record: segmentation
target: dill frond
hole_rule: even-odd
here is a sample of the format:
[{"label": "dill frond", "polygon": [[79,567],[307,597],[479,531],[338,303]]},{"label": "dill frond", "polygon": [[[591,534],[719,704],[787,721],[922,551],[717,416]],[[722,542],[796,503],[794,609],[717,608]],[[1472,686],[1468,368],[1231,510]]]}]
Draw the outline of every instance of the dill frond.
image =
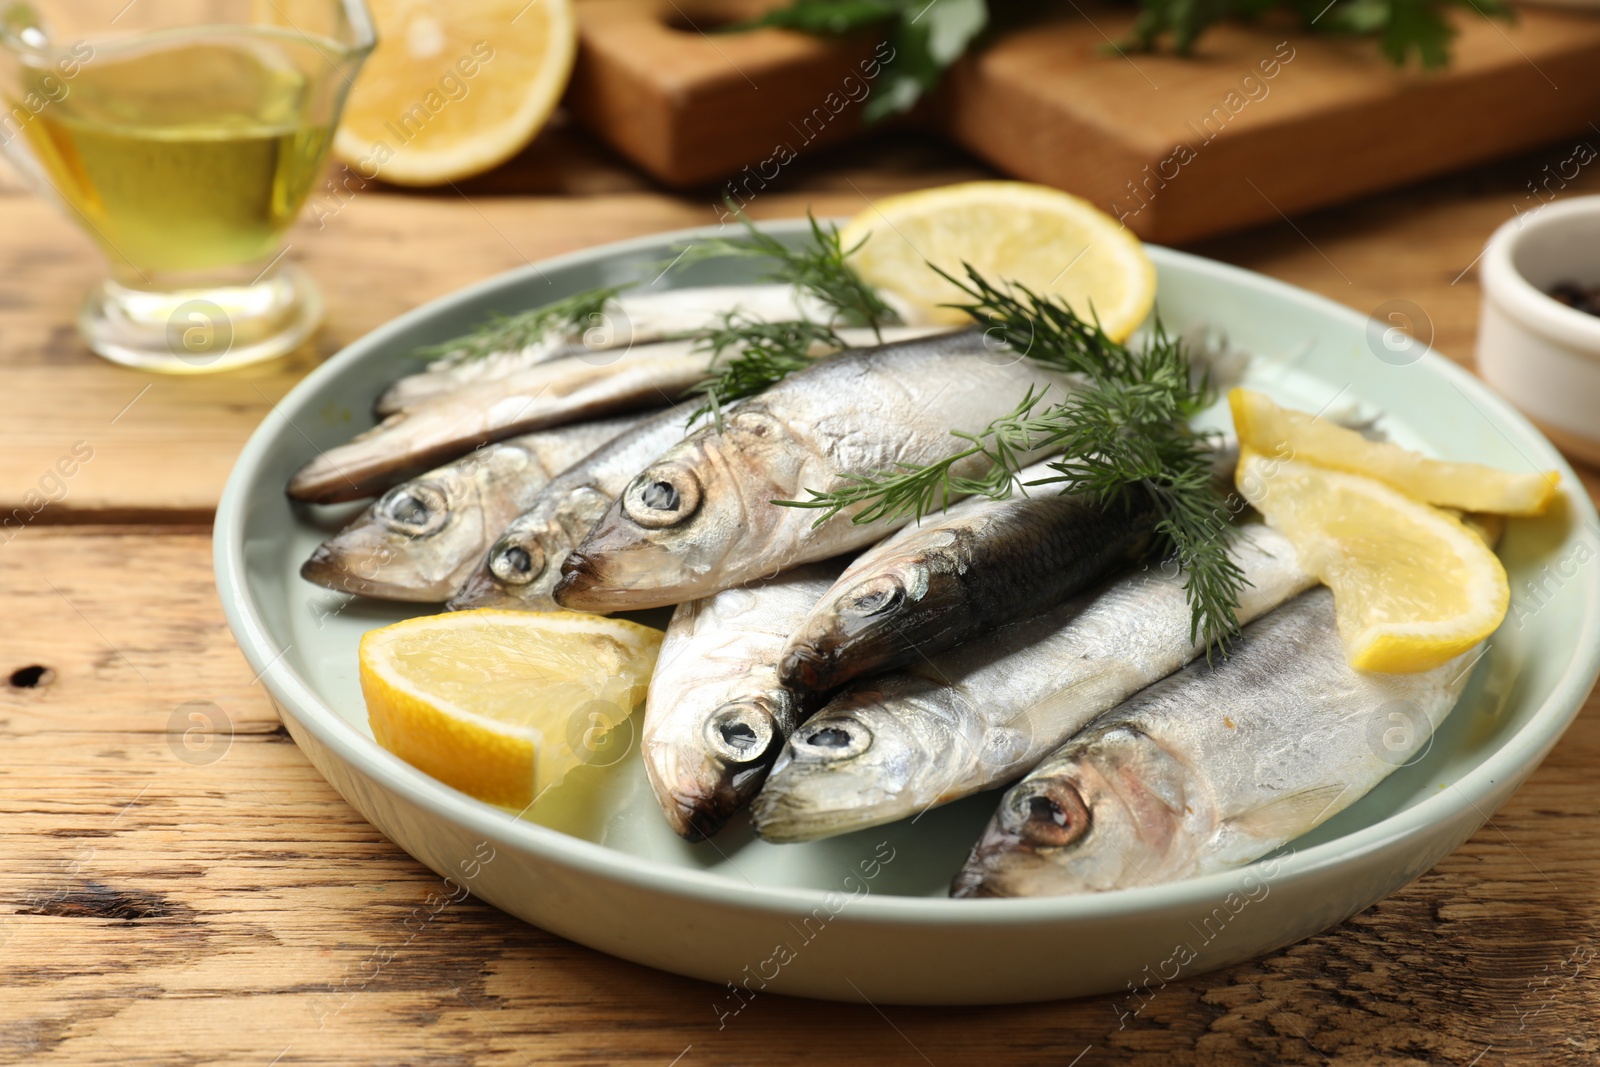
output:
[{"label": "dill frond", "polygon": [[[1043,406],[1043,394],[1031,389],[1015,409],[977,434],[951,431],[964,444],[931,465],[846,475],[841,486],[829,491],[808,490],[809,499],[774,503],[821,510],[818,524],[847,511],[858,524],[931,513],[963,495],[1009,496],[1027,456],[1040,450],[1063,453],[1051,466],[1053,476],[1040,482],[1108,504],[1140,490],[1149,492],[1161,515],[1156,531],[1162,548],[1184,567],[1192,636],[1223,653],[1238,630],[1237,607],[1246,579],[1229,554],[1234,532],[1216,477],[1211,443],[1189,427],[1189,420],[1212,400],[1206,380],[1194,381],[1181,339],[1168,334],[1157,320],[1149,342],[1137,350],[1109,338],[1093,320],[1085,321],[1062,302],[1019,286],[997,287],[968,265],[964,281],[945,275],[973,299],[960,308],[1029,359],[1079,377],[1080,386],[1059,402]],[[974,478],[954,475],[956,466],[981,455],[987,472]]]},{"label": "dill frond", "polygon": [[713,353],[713,376],[691,388],[686,396],[702,395],[707,399],[687,419],[692,424],[707,414],[714,414],[719,428],[722,424],[722,409],[727,403],[758,393],[792,373],[812,364],[811,349],[820,345],[838,350],[847,346],[831,327],[803,320],[765,322],[748,319],[731,312],[701,337],[701,345]]},{"label": "dill frond", "polygon": [[884,300],[845,260],[855,249],[843,249],[837,227],[820,224],[810,212],[811,241],[801,248],[792,248],[758,228],[729,200],[728,207],[745,229],[745,236],[734,238],[706,238],[686,246],[676,263],[680,266],[724,257],[759,258],[770,262],[761,280],[791,284],[811,295],[837,312],[839,325],[869,327],[877,331],[881,326],[896,323],[899,318]]},{"label": "dill frond", "polygon": [[444,361],[449,365],[457,365],[504,352],[515,352],[542,341],[551,334],[569,335],[581,329],[603,313],[604,306],[623,290],[614,286],[590,289],[514,315],[493,315],[471,332],[438,344],[418,348],[409,353],[413,358]]}]

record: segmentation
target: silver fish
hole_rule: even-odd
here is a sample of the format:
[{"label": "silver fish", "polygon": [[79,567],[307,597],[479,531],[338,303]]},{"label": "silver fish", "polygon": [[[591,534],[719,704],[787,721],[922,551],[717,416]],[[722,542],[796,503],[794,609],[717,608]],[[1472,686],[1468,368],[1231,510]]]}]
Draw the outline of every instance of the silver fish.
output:
[{"label": "silver fish", "polygon": [[453,610],[493,607],[540,611],[561,610],[550,595],[560,576],[560,565],[640,469],[689,433],[687,417],[699,404],[688,401],[649,418],[580,459],[550,481],[518,515],[502,527],[448,603]]},{"label": "silver fish", "polygon": [[1020,471],[1014,496],[1003,500],[983,498],[964,501],[919,525],[905,528],[858,556],[795,631],[780,662],[780,677],[788,685],[826,691],[859,677],[927,658],[1006,622],[1038,613],[1093,585],[1148,550],[1160,515],[1153,497],[1137,486],[1126,501],[1101,504],[1042,485],[1028,494],[1027,483],[1057,476],[1045,463]]},{"label": "silver fish", "polygon": [[[900,672],[860,680],[843,691],[792,736],[751,810],[758,834],[771,841],[788,842],[821,838],[894,821],[1018,777],[1096,716],[1192,660],[1201,649],[1191,638],[1183,574],[1173,569],[1145,569],[1124,576],[1042,614],[1008,624],[929,660],[918,660]],[[1237,612],[1242,624],[1251,621],[1313,585],[1315,579],[1299,567],[1293,545],[1273,529],[1254,523],[1242,527],[1232,554],[1248,581]]]},{"label": "silver fish", "polygon": [[770,580],[724,591],[678,606],[668,626],[649,691],[642,731],[642,752],[647,773],[663,812],[675,831],[692,841],[712,836],[760,787],[766,771],[793,727],[821,702],[816,696],[784,687],[777,679],[777,656],[794,624],[833,582],[840,568],[834,563],[821,563],[798,568]]},{"label": "silver fish", "polygon": [[530,346],[470,360],[447,356],[429,363],[425,371],[398,379],[378,398],[374,411],[382,417],[477,383],[502,378],[530,366],[571,355],[603,351],[659,341],[706,327],[725,315],[735,314],[752,321],[780,321],[800,318],[827,323],[833,310],[808,294],[787,284],[692,287],[669,290],[643,290],[624,292],[608,302],[588,321],[552,331]]},{"label": "silver fish", "polygon": [[528,434],[488,446],[391,489],[333,537],[318,547],[300,569],[304,579],[340,591],[389,600],[442,603],[461,587],[500,530],[533,503],[538,493],[550,480],[599,447],[645,420],[648,416],[628,415]]},{"label": "silver fish", "polygon": [[676,341],[544,363],[520,370],[506,377],[469,386],[391,416],[346,444],[329,449],[304,465],[289,481],[288,494],[296,499],[325,503],[359,499],[478,447],[524,433],[672,402],[707,375],[713,356],[690,341]]},{"label": "silver fish", "polygon": [[[649,420],[577,463],[555,480],[512,522],[507,524],[486,555],[449,605],[454,609],[492,607],[542,611],[560,610],[550,594],[561,577],[561,565],[575,545],[583,539],[632,478],[651,461],[683,439],[691,430],[686,418],[699,404],[693,400]],[[845,341],[865,341],[872,331],[847,329],[838,332]],[[886,334],[926,334],[927,328],[886,328]]]},{"label": "silver fish", "polygon": [[955,896],[1033,896],[1091,892],[1161,883],[1237,868],[1306,833],[1360,798],[1420,750],[1455,705],[1478,654],[1471,652],[1422,674],[1382,674],[1357,671],[1347,665],[1329,589],[1313,590],[1247,628],[1232,655],[1212,666],[1197,662],[1095,720],[1009,791],[952,887]]},{"label": "silver fish", "polygon": [[[967,331],[842,353],[797,373],[726,411],[723,427],[704,427],[654,462],[633,481],[565,564],[555,600],[567,608],[605,611],[630,610],[678,603],[871,543],[906,521],[855,525],[849,510],[814,528],[816,511],[775,505],[773,500],[802,498],[806,489],[836,489],[848,474],[880,471],[902,464],[920,466],[945,457],[959,444],[951,429],[975,433],[1012,410],[1029,388],[1047,388],[1059,399],[1069,387],[1066,378],[1023,359],[987,359],[983,334]],[[974,456],[952,470],[957,477],[980,474],[988,460]]]}]

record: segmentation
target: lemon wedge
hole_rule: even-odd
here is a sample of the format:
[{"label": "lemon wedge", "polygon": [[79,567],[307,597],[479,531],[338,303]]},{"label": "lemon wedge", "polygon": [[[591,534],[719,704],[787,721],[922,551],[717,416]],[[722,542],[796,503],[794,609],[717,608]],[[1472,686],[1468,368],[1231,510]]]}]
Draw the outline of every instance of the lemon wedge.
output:
[{"label": "lemon wedge", "polygon": [[1560,477],[1557,472],[1515,474],[1483,465],[1436,460],[1389,443],[1371,442],[1355,431],[1321,420],[1305,412],[1283,408],[1261,393],[1235,387],[1228,396],[1235,428],[1242,446],[1264,455],[1288,455],[1326,468],[1361,474],[1377,479],[1415,499],[1464,511],[1523,516],[1542,515],[1554,500]]},{"label": "lemon wedge", "polygon": [[363,176],[405,185],[436,185],[489,170],[520,151],[545,123],[567,84],[576,50],[576,27],[571,0],[481,0],[468,4],[444,5],[418,0],[368,0],[380,40],[352,88],[334,143],[334,153]]},{"label": "lemon wedge", "polygon": [[522,809],[576,767],[605,750],[604,734],[626,718],[643,698],[662,638],[660,631],[626,621],[576,613],[529,613],[484,609],[416,618],[366,633],[359,647],[360,680],[374,737],[387,749],[441,781],[487,802]]},{"label": "lemon wedge", "polygon": [[1339,630],[1349,664],[1361,670],[1406,673],[1429,670],[1469,650],[1498,628],[1509,607],[1509,587],[1504,567],[1482,539],[1458,519],[1430,505],[1418,502],[1371,478],[1325,469],[1295,460],[1263,456],[1243,448],[1235,479],[1241,494],[1296,546],[1301,565],[1333,589]]},{"label": "lemon wedge", "polygon": [[963,324],[971,320],[964,312],[939,305],[966,302],[969,297],[929,267],[929,263],[960,279],[969,263],[994,283],[1016,282],[1039,294],[1060,297],[1081,317],[1097,316],[1102,329],[1115,340],[1125,339],[1147,316],[1154,302],[1156,271],[1138,239],[1120,223],[1082,199],[1051,188],[1020,182],[989,181],[958,184],[883,198],[852,219],[841,232],[842,248],[855,250],[848,260],[865,281],[902,299],[927,323]]}]

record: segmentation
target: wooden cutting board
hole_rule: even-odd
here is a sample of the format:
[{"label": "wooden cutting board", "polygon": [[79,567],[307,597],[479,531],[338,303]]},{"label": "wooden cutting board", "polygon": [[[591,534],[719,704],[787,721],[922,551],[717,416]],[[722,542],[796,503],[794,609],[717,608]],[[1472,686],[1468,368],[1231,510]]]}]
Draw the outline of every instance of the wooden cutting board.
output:
[{"label": "wooden cutting board", "polygon": [[[1571,136],[1572,150],[1529,178],[1526,211],[1555,193],[1600,149],[1600,129],[1589,122],[1600,106],[1600,16],[1528,5],[1513,25],[1459,16],[1453,65],[1441,73],[1394,69],[1371,40],[1328,38],[1274,23],[1220,26],[1205,36],[1195,57],[1108,54],[1104,46],[1127,31],[1130,11],[1086,6],[1000,35],[953,71],[945,88],[917,117],[1011,175],[1072,190],[1117,215],[1146,240],[1181,242],[1260,223]],[[871,133],[860,120],[861,103],[872,90],[871,61],[885,54],[880,34],[833,42],[777,30],[727,35],[714,29],[771,3],[750,0],[586,0],[580,6],[580,57],[569,100],[580,120],[659,180],[678,187],[715,183],[712,190],[744,203],[782,180],[783,166],[824,146]]]},{"label": "wooden cutting board", "polygon": [[580,49],[566,101],[580,121],[645,170],[670,186],[685,187],[727,179],[727,190],[745,200],[771,183],[794,156],[862,134],[861,109],[851,97],[862,97],[877,41],[865,36],[833,41],[776,29],[720,34],[717,28],[781,4],[766,0],[586,0],[578,5]]}]

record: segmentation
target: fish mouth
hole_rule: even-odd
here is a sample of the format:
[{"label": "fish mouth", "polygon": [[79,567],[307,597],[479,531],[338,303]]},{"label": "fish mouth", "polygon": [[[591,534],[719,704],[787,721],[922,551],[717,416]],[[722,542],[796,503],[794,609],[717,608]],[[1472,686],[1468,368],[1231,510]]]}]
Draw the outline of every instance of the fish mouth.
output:
[{"label": "fish mouth", "polygon": [[859,678],[898,667],[912,659],[914,651],[897,632],[887,628],[876,628],[872,631],[842,635],[831,633],[823,637],[795,637],[784,653],[778,666],[780,682],[793,688],[815,692],[826,692],[838,689]]},{"label": "fish mouth", "polygon": [[835,689],[861,676],[903,664],[912,657],[915,648],[900,631],[897,619],[919,603],[920,592],[908,590],[907,580],[896,574],[884,574],[864,580],[840,596],[833,610],[813,616],[791,639],[779,664],[779,677],[785,684],[821,691]]},{"label": "fish mouth", "polygon": [[754,766],[735,768],[718,767],[713,780],[681,783],[656,790],[658,802],[669,824],[679,836],[692,843],[708,840],[713,837],[757,796],[770,768],[770,760]]},{"label": "fish mouth", "polygon": [[793,645],[784,652],[779,665],[779,678],[781,683],[791,688],[803,690],[820,691],[833,688],[832,676],[836,663],[833,657],[819,650],[813,645]]},{"label": "fish mouth", "polygon": [[673,579],[674,559],[666,553],[625,550],[622,556],[603,549],[598,552],[573,551],[563,560],[560,579],[553,587],[551,597],[560,607],[572,610],[602,613],[673,606],[697,595]]},{"label": "fish mouth", "polygon": [[[538,610],[538,605],[528,593],[531,587],[507,587],[490,574],[480,570],[472,575],[462,587],[449,598],[446,605],[449,610],[456,611],[480,608],[504,608],[526,610]],[[554,610],[553,604],[547,610]]]},{"label": "fish mouth", "polygon": [[[1092,813],[1075,784],[1062,779],[1044,779],[1008,794],[952,883],[950,896],[960,898],[988,897],[995,898],[1032,894],[1012,889],[1031,876],[1038,885],[1053,884],[1060,879],[1039,880],[1039,873],[1052,870],[1051,861],[1040,853],[1069,848],[1082,840],[1093,827]],[[1070,891],[1064,888],[1054,888],[1056,895]]]},{"label": "fish mouth", "polygon": [[552,592],[553,599],[562,607],[577,610],[595,610],[596,606],[604,605],[608,599],[604,572],[597,559],[574,549],[561,565],[561,575]]},{"label": "fish mouth", "polygon": [[1028,853],[1027,860],[1034,859],[1019,835],[1001,825],[1001,816],[997,814],[974,845],[968,859],[952,881],[949,896],[960,899],[985,898],[1003,898],[1017,895],[1005,889],[1002,865],[1008,857],[1016,857],[1021,853]]},{"label": "fish mouth", "polygon": [[829,837],[896,820],[904,814],[891,804],[886,806],[882,784],[870,771],[861,775],[850,770],[851,762],[871,749],[874,736],[866,726],[852,719],[812,721],[796,730],[774,766],[767,783],[750,804],[755,832],[765,840],[781,843],[799,842]]},{"label": "fish mouth", "polygon": [[[381,580],[377,575],[381,566],[363,566],[373,561],[371,556],[348,557],[325,544],[318,546],[300,568],[300,577],[312,583],[337,592],[393,601],[424,603],[441,603],[454,591],[442,583],[422,583],[413,572],[407,572],[404,580]],[[358,573],[363,568],[375,572],[369,576]]]},{"label": "fish mouth", "polygon": [[995,881],[990,878],[991,872],[982,862],[970,861],[953,879],[949,892],[950,897],[956,899],[1004,899],[1014,895],[1007,892]]},{"label": "fish mouth", "polygon": [[744,805],[744,801],[721,790],[708,793],[700,792],[683,793],[675,792],[661,798],[662,809],[674,831],[689,843],[697,843],[713,838]]},{"label": "fish mouth", "polygon": [[[656,791],[661,807],[673,829],[691,843],[712,837],[756,796],[785,742],[774,712],[758,699],[726,703],[709,715],[702,730],[704,747],[698,759],[687,764],[674,761]],[[653,782],[657,777],[652,761],[646,760]]]}]

